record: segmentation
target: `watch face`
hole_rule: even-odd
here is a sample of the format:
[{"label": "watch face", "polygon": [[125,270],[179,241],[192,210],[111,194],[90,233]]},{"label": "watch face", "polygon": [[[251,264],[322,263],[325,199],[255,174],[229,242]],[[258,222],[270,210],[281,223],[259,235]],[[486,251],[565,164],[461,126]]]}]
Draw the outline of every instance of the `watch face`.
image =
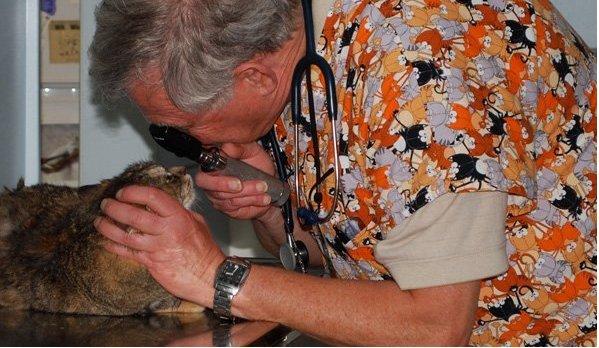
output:
[{"label": "watch face", "polygon": [[246,268],[244,266],[231,262],[227,262],[224,269],[223,270],[223,276],[227,278],[231,284],[238,285],[241,281],[245,273]]}]

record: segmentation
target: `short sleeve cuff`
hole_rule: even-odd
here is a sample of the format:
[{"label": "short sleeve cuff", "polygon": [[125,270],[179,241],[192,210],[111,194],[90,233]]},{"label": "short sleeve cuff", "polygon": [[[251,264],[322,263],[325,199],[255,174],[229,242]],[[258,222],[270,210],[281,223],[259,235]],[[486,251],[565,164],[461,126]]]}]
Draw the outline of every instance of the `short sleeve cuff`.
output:
[{"label": "short sleeve cuff", "polygon": [[502,192],[471,192],[467,193],[446,193],[423,207],[388,233],[385,238],[375,246],[375,258],[387,268],[401,289],[413,289],[452,284],[491,277],[505,272],[508,267],[506,248],[505,223],[507,204],[507,194]]},{"label": "short sleeve cuff", "polygon": [[429,260],[401,261],[386,264],[386,267],[402,290],[412,290],[437,286],[460,283],[495,276],[506,272],[508,265],[505,248],[505,243],[490,248],[484,249],[472,254],[456,256],[449,258],[442,258]]}]

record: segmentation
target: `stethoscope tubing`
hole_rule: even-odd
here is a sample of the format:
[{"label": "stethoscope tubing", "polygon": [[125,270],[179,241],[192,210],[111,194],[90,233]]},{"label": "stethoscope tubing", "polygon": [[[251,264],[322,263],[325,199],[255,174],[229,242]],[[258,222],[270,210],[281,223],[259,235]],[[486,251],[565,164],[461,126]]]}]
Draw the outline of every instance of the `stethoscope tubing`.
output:
[{"label": "stethoscope tubing", "polygon": [[[335,80],[333,72],[327,61],[316,53],[315,37],[313,27],[311,0],[302,0],[306,41],[306,55],[299,61],[294,70],[292,78],[291,95],[291,105],[292,121],[294,129],[294,171],[295,197],[298,210],[298,218],[303,227],[310,227],[311,232],[326,260],[325,272],[329,275],[331,267],[324,239],[319,230],[319,224],[329,221],[335,212],[339,197],[340,169],[338,134],[337,127],[337,114],[338,110]],[[306,86],[308,93],[311,130],[312,142],[315,147],[315,157],[319,154],[315,123],[315,111],[313,105],[312,90],[310,81],[311,67],[316,65],[323,74],[325,83],[326,105],[329,120],[332,124],[333,155],[334,159],[333,168],[335,176],[333,203],[330,209],[324,217],[312,210],[308,196],[304,198],[308,206],[307,209],[314,218],[310,219],[311,223],[306,225],[299,215],[302,193],[300,182],[299,143],[302,97],[302,80],[305,75],[307,80]],[[286,268],[303,272],[307,271],[309,260],[307,248],[303,242],[294,240],[294,222],[291,202],[289,198],[281,208],[284,220],[285,237],[286,243],[280,248],[280,257],[283,264]],[[289,179],[283,158],[274,129],[263,139],[268,141],[273,154],[279,178],[284,181]],[[322,184],[328,174],[321,177],[319,160],[316,160],[317,169],[316,187]],[[330,169],[326,169],[324,173],[328,173]]]},{"label": "stethoscope tubing", "polygon": [[[302,0],[302,4],[304,19],[306,42],[306,55],[299,61],[294,70],[292,78],[291,101],[292,120],[294,127],[294,168],[295,174],[294,179],[296,198],[299,208],[302,195],[299,174],[300,170],[299,161],[299,126],[302,115],[301,108],[301,94],[302,80],[305,74],[307,79],[310,79],[311,67],[316,66],[323,73],[325,85],[326,106],[330,122],[332,123],[332,136],[333,148],[335,181],[334,188],[333,203],[330,209],[325,216],[318,216],[317,223],[323,223],[331,219],[335,211],[338,202],[340,175],[340,167],[337,124],[338,107],[334,74],[328,62],[322,57],[316,53],[311,4],[311,0]],[[313,146],[317,146],[318,142],[313,131],[312,140]],[[314,118],[312,107],[310,108],[311,123]],[[317,182],[321,182],[321,178],[317,178]],[[311,88],[308,81],[307,88]],[[318,148],[314,150],[318,153]]]}]

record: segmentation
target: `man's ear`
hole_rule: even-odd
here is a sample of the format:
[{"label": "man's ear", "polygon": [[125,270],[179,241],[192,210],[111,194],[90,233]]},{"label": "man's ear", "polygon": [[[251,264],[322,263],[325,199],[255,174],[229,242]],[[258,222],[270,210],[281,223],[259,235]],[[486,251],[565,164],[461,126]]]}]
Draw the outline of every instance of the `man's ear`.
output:
[{"label": "man's ear", "polygon": [[274,93],[277,88],[279,80],[274,70],[262,64],[254,62],[246,62],[238,66],[234,71],[234,77],[240,85],[251,89],[264,96]]}]

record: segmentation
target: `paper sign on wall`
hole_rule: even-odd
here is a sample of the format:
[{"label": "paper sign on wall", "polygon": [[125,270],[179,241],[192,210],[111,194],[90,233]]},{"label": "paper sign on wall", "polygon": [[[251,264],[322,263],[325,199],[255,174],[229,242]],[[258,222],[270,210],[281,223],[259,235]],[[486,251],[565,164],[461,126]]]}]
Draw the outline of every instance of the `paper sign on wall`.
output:
[{"label": "paper sign on wall", "polygon": [[49,23],[50,58],[50,63],[78,63],[80,60],[80,22],[71,20],[54,20]]}]

